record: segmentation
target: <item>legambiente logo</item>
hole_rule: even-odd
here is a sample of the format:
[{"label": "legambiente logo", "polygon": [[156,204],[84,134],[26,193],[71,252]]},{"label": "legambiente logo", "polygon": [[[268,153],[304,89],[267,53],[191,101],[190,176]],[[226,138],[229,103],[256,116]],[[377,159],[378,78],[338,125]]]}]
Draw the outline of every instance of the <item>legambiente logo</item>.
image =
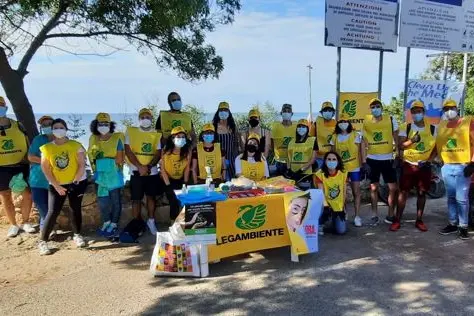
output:
[{"label": "legambiente logo", "polygon": [[249,230],[256,229],[264,225],[266,220],[266,205],[260,204],[255,206],[249,205],[245,205],[240,207],[238,213],[240,215],[235,224],[239,228],[245,230]]}]

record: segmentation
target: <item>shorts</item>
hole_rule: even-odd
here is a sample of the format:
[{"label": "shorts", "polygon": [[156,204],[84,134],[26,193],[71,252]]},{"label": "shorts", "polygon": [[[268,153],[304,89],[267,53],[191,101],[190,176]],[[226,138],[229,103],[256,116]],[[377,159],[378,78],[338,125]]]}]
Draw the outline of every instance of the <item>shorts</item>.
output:
[{"label": "shorts", "polygon": [[362,179],[362,172],[360,171],[357,171],[353,172],[348,172],[348,176],[351,182],[360,182]]},{"label": "shorts", "polygon": [[30,170],[29,165],[24,164],[26,165],[12,166],[0,166],[0,192],[10,190],[10,189],[9,185],[12,178],[16,175],[20,173],[23,173],[23,177],[26,182],[28,183]]},{"label": "shorts", "polygon": [[130,179],[130,183],[131,201],[141,201],[144,196],[150,197],[154,197],[160,195],[163,191],[164,186],[163,182],[158,174],[157,175],[143,176],[136,175],[132,175]]},{"label": "shorts", "polygon": [[367,163],[371,170],[369,176],[370,184],[379,183],[380,181],[381,174],[385,183],[397,183],[397,176],[395,168],[393,168],[393,160],[376,160],[367,158]]},{"label": "shorts", "polygon": [[431,184],[431,176],[432,178],[431,168],[425,168],[421,169],[417,166],[404,162],[402,168],[402,172],[400,180],[400,191],[409,191],[416,186],[420,192],[425,192],[429,191]]}]

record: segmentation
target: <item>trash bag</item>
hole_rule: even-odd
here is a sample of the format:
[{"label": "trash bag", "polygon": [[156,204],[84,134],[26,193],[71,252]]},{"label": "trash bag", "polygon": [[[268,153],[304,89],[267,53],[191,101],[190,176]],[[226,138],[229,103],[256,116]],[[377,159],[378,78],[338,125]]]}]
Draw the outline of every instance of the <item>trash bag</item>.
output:
[{"label": "trash bag", "polygon": [[20,194],[23,193],[28,186],[27,182],[24,180],[23,173],[16,174],[18,175],[13,176],[9,183],[9,186],[12,192],[16,194]]}]

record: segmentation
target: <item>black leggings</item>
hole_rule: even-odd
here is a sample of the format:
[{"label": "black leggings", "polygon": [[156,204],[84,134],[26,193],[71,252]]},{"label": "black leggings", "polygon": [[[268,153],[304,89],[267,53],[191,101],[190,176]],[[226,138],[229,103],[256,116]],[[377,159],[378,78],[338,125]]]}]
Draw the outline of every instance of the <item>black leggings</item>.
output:
[{"label": "black leggings", "polygon": [[170,205],[170,219],[174,221],[176,219],[180,212],[180,203],[175,194],[173,190],[178,190],[182,189],[182,185],[184,184],[184,179],[174,180],[176,179],[169,179],[170,183],[170,186],[172,190],[168,190],[166,191],[166,195]]},{"label": "black leggings", "polygon": [[48,205],[48,213],[46,217],[43,229],[41,232],[41,240],[47,241],[65,202],[67,196],[71,210],[71,221],[73,233],[80,235],[82,223],[82,204],[83,196],[87,186],[87,180],[84,180],[77,184],[72,184],[62,185],[67,191],[66,195],[62,196],[57,193],[53,186],[49,186]]}]

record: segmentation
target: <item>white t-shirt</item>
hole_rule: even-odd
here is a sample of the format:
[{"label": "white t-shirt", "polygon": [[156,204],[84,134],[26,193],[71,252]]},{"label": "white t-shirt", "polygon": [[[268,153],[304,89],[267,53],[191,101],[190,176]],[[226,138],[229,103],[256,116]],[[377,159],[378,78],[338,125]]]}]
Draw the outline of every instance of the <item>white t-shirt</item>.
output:
[{"label": "white t-shirt", "polygon": [[[130,163],[127,163],[129,167],[130,171],[130,174],[133,174],[134,171],[138,171],[138,168],[134,165]],[[157,175],[159,171],[157,166],[156,165],[152,167],[150,171],[150,175]],[[128,133],[125,133],[125,145],[130,145],[130,139]],[[139,127],[139,131],[146,133],[149,132],[156,132],[152,129],[146,131]],[[158,141],[157,145],[156,150],[160,150],[161,148],[161,141]]]},{"label": "white t-shirt", "polygon": [[[349,138],[350,134],[344,134],[346,135],[340,134],[339,135],[338,133],[337,138],[339,142],[343,142],[347,140]],[[355,144],[361,144],[362,140],[362,136],[360,132],[356,131],[353,132],[356,133],[355,142]],[[356,168],[356,169],[348,171],[349,172],[356,172],[360,171],[360,168]],[[334,142],[331,138],[330,145],[334,146]]]},{"label": "white t-shirt", "polygon": [[[413,130],[415,132],[423,132],[425,129],[426,128],[430,129],[430,125],[425,125],[425,127],[418,127],[416,124],[412,123],[411,126],[411,130]],[[399,131],[399,137],[407,137],[407,133],[406,128],[404,129]],[[433,135],[436,139],[437,131],[437,126],[435,126],[434,135]],[[417,163],[413,163],[405,160],[407,162],[414,165],[418,165],[418,161]]]},{"label": "white t-shirt", "polygon": [[[368,158],[375,160],[392,160],[393,158],[393,154],[391,153],[389,154],[368,154],[367,157]],[[399,130],[399,125],[396,119],[392,115],[391,119],[392,119],[393,130],[394,132],[398,132]]]},{"label": "white t-shirt", "polygon": [[[237,156],[235,160],[235,171],[236,175],[241,175],[242,173],[241,158],[243,154],[241,154]],[[268,178],[269,178],[269,172],[268,165],[265,158],[263,157],[263,153],[261,158],[264,163],[264,176]],[[255,161],[253,157],[248,157],[247,160],[247,162],[251,163],[255,163]]]}]

